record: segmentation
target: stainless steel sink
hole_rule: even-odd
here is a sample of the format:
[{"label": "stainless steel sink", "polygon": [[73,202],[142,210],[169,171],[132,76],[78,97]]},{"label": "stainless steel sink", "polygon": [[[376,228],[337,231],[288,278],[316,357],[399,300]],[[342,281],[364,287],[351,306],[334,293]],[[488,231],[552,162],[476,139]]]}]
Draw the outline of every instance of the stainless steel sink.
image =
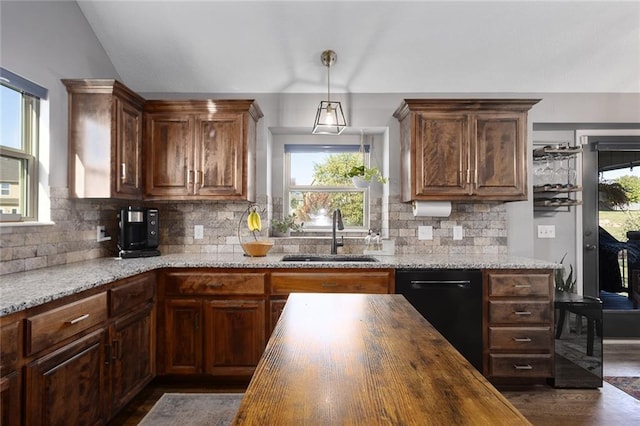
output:
[{"label": "stainless steel sink", "polygon": [[287,262],[378,262],[378,260],[372,256],[360,255],[329,255],[307,254],[295,254],[291,255],[286,255],[280,260]]}]

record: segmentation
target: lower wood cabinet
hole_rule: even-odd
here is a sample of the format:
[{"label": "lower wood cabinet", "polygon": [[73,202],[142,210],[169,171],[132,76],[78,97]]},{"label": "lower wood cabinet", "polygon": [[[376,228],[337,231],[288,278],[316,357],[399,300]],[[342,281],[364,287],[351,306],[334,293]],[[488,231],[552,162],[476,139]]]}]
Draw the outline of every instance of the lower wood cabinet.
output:
[{"label": "lower wood cabinet", "polygon": [[204,374],[218,376],[251,377],[266,345],[265,332],[265,300],[234,299],[230,300],[188,299],[169,299],[164,302],[165,316],[163,343],[165,348],[164,353],[164,367],[159,369],[159,373],[181,375]]},{"label": "lower wood cabinet", "polygon": [[11,426],[16,426],[21,425],[22,421],[22,399],[21,401],[22,388],[21,384],[22,380],[20,371],[13,371],[0,379],[0,408],[1,412],[0,421],[0,425]]},{"label": "lower wood cabinet", "polygon": [[160,325],[164,333],[159,333],[158,339],[163,350],[159,357],[159,364],[158,373],[186,375],[202,373],[203,345],[202,320],[202,301],[193,299],[169,299],[164,302],[164,324]]},{"label": "lower wood cabinet", "polygon": [[204,374],[212,376],[250,378],[266,346],[266,291],[267,273],[211,269],[204,269],[170,270],[162,273],[159,282],[160,302],[164,310],[163,321],[159,328],[159,344],[166,349],[159,359],[158,375],[185,375]]},{"label": "lower wood cabinet", "polygon": [[141,309],[130,314],[118,318],[113,324],[111,332],[111,403],[110,412],[115,413],[123,407],[155,377],[154,361],[155,357],[155,336],[154,307],[153,303],[148,303]]},{"label": "lower wood cabinet", "polygon": [[85,296],[75,295],[2,318],[2,375],[0,382],[2,397],[1,425],[55,425],[72,424],[95,425],[104,424],[155,377],[155,273],[151,272],[108,284],[97,293],[90,292]]},{"label": "lower wood cabinet", "polygon": [[102,424],[107,417],[106,406],[107,401],[105,384],[106,372],[109,366],[104,356],[107,352],[108,328],[102,328],[28,364],[25,369],[25,425],[62,425],[70,422],[87,425]]},{"label": "lower wood cabinet", "polygon": [[204,302],[205,364],[205,373],[214,375],[233,376],[252,376],[266,345],[265,332],[265,300],[212,300]]},{"label": "lower wood cabinet", "polygon": [[509,380],[520,381],[524,379],[545,379],[553,376],[554,337],[553,332],[553,275],[551,270],[497,270],[484,272],[484,301],[483,312],[485,324],[484,331],[484,375],[494,381]]},{"label": "lower wood cabinet", "polygon": [[[172,268],[157,272],[149,272],[109,284],[82,297],[77,295],[1,318],[0,373],[1,425],[68,424],[71,418],[75,424],[104,424],[111,418],[157,375],[204,375],[212,377],[247,379],[251,377],[291,292],[394,293],[395,275],[394,269],[276,269],[252,270],[201,268]],[[483,374],[492,380],[551,378],[553,369],[553,275],[551,270],[484,270],[484,281],[484,357]]]},{"label": "lower wood cabinet", "polygon": [[354,269],[298,269],[294,270],[276,270],[270,274],[270,296],[269,333],[273,331],[285,305],[287,296],[293,292],[320,293],[354,293],[385,294],[394,292],[395,278],[395,271],[391,269],[370,270]]}]

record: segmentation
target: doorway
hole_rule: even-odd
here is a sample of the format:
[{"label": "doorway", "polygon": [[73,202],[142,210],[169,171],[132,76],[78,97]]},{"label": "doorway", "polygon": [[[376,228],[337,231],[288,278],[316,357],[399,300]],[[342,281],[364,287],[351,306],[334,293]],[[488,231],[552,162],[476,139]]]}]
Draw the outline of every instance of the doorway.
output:
[{"label": "doorway", "polygon": [[[640,175],[640,130],[617,131],[577,131],[578,139],[583,146],[582,183],[583,188],[582,223],[578,233],[581,237],[583,281],[583,290],[585,295],[603,298],[603,335],[608,338],[627,338],[640,337],[640,309],[634,308],[631,298],[633,272],[636,265],[640,266],[635,256],[633,241],[628,242],[627,231],[634,240],[637,225],[630,225],[622,221],[633,223],[639,220],[640,212],[635,204],[624,206],[625,214],[620,208],[606,203],[605,194],[607,186],[602,183],[612,183],[617,176],[630,175]],[[613,227],[607,221],[616,221]],[[615,229],[624,226],[631,229]]]}]

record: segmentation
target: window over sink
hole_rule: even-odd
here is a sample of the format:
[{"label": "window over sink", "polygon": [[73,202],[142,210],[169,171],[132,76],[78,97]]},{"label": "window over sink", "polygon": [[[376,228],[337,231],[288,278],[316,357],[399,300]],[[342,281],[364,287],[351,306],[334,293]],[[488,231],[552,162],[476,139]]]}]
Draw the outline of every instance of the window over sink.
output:
[{"label": "window over sink", "polygon": [[369,228],[369,210],[370,194],[368,188],[357,188],[347,174],[354,166],[369,165],[370,158],[369,145],[350,145],[326,144],[285,144],[284,149],[284,180],[283,213],[288,214],[295,214],[297,222],[303,222],[305,231],[322,230],[331,229],[333,210],[341,209],[344,225],[347,230],[364,230]]}]

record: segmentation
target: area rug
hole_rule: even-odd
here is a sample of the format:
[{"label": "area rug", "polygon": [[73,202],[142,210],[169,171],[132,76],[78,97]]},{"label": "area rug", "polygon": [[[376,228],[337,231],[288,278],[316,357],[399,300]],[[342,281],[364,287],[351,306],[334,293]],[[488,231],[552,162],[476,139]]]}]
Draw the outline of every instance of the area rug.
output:
[{"label": "area rug", "polygon": [[143,426],[163,426],[178,425],[182,426],[209,425],[230,425],[235,417],[244,394],[238,393],[165,393],[156,403],[139,424]]},{"label": "area rug", "polygon": [[640,377],[627,377],[609,376],[605,376],[604,379],[605,381],[622,390],[628,394],[639,400],[640,400]]}]

